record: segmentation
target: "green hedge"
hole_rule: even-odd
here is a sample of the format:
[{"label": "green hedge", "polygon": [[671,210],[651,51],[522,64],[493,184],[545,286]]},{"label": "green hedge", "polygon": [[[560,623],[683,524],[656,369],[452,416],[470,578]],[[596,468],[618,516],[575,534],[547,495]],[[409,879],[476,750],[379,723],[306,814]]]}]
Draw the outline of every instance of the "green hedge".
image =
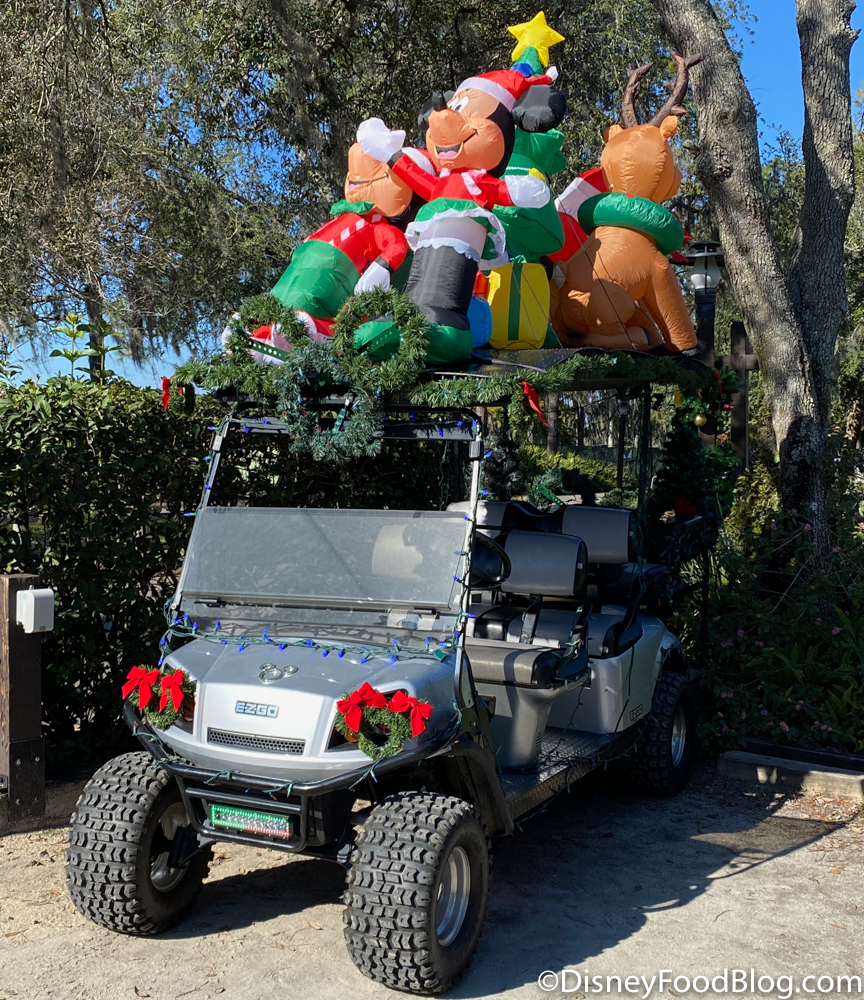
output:
[{"label": "green hedge", "polygon": [[1,390],[0,399],[0,562],[1,571],[35,573],[58,593],[55,632],[45,637],[43,648],[43,717],[51,760],[88,756],[91,749],[103,749],[123,737],[118,725],[120,680],[131,665],[153,661],[160,633],[162,604],[170,597],[191,521],[181,515],[195,507],[200,492],[207,418],[163,411],[160,393],[117,380],[104,384],[56,376],[43,385],[30,382]]}]

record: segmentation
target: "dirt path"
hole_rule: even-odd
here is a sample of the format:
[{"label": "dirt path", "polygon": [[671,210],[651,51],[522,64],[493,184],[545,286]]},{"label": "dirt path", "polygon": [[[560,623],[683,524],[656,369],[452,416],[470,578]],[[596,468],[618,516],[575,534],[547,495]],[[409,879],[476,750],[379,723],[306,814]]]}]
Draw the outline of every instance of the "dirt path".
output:
[{"label": "dirt path", "polygon": [[[486,931],[471,971],[451,995],[460,998],[562,996],[560,990],[545,995],[536,984],[539,973],[568,966],[604,976],[653,975],[662,967],[690,976],[756,967],[757,975],[864,974],[864,852],[864,816],[855,805],[805,794],[792,799],[721,781],[704,768],[684,795],[672,800],[646,802],[610,788],[601,775],[587,779],[495,848],[495,878]],[[219,845],[209,879],[189,916],[173,932],[158,938],[126,938],[98,928],[76,915],[65,891],[63,860],[65,829],[6,836],[0,843],[0,1000],[114,1000],[194,998],[324,1000],[396,997],[355,972],[343,945],[341,923],[343,872],[333,864],[232,845]]]}]

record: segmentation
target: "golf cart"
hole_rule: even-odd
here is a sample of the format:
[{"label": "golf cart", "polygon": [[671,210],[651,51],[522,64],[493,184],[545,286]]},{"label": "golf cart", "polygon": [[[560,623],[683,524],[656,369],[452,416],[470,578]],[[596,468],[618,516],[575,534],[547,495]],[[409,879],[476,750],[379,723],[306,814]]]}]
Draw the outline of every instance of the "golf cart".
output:
[{"label": "golf cart", "polygon": [[[444,443],[464,455],[470,470],[468,497],[441,510],[367,510],[215,505],[210,502],[226,443],[288,433],[280,417],[231,413],[215,430],[205,486],[170,614],[165,669],[182,671],[194,687],[194,707],[161,730],[128,698],[123,713],[142,750],[112,759],[93,776],[76,804],[67,856],[67,883],[79,912],[109,929],[132,934],[157,934],[181,918],[206,878],[213,842],[228,841],[331,859],[346,867],[345,936],[351,958],[363,974],[392,988],[443,993],[463,975],[477,947],[490,891],[490,837],[512,833],[515,824],[596,767],[623,757],[635,786],[646,793],[673,795],[687,783],[694,759],[694,701],[679,640],[648,609],[667,607],[684,588],[667,566],[640,561],[636,520],[631,510],[568,503],[543,511],[526,502],[480,500],[480,475],[485,453],[483,416],[475,411],[392,406],[383,427],[385,439]],[[345,707],[364,685],[392,701],[398,693],[427,712],[394,753],[387,727],[377,727],[371,756],[345,728]],[[649,400],[649,383],[632,380],[613,389]],[[697,529],[699,517],[669,527],[679,534]],[[341,401],[324,399],[321,410],[335,412]]]}]

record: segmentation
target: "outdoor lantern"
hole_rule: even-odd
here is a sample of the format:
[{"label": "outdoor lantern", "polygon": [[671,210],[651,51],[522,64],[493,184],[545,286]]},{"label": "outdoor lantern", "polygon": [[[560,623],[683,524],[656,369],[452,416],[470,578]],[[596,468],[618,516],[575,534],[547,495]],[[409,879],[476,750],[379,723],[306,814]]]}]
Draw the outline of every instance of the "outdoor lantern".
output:
[{"label": "outdoor lantern", "polygon": [[721,274],[721,268],[725,265],[720,244],[714,241],[698,241],[690,244],[686,254],[687,262],[692,268],[689,277],[695,292],[695,301],[697,306],[704,304],[713,304],[716,299],[716,290]]}]

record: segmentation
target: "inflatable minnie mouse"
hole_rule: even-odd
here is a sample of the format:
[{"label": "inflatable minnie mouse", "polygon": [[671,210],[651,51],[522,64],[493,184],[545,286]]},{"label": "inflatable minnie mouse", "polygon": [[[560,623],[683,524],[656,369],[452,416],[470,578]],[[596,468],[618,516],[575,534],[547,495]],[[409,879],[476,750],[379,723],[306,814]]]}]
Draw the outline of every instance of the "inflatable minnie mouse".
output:
[{"label": "inflatable minnie mouse", "polygon": [[[497,70],[464,80],[453,94],[437,94],[420,109],[419,126],[425,132],[426,150],[438,173],[431,176],[415,163],[416,151],[404,150],[405,131],[389,131],[380,119],[370,119],[360,125],[356,136],[365,153],[383,162],[426,201],[405,232],[414,255],[405,292],[429,321],[427,359],[432,363],[450,363],[468,358],[473,347],[467,313],[478,268],[489,269],[506,262],[504,227],[493,211],[496,205],[538,208],[550,202],[549,188],[541,177],[530,174],[502,177],[513,151],[516,126],[527,132],[544,132],[561,122],[566,110],[565,98],[552,84],[558,73],[552,67],[544,76],[528,77],[516,70]],[[399,328],[387,319],[364,323],[356,332],[355,343],[373,359],[390,357],[399,345]]]}]

